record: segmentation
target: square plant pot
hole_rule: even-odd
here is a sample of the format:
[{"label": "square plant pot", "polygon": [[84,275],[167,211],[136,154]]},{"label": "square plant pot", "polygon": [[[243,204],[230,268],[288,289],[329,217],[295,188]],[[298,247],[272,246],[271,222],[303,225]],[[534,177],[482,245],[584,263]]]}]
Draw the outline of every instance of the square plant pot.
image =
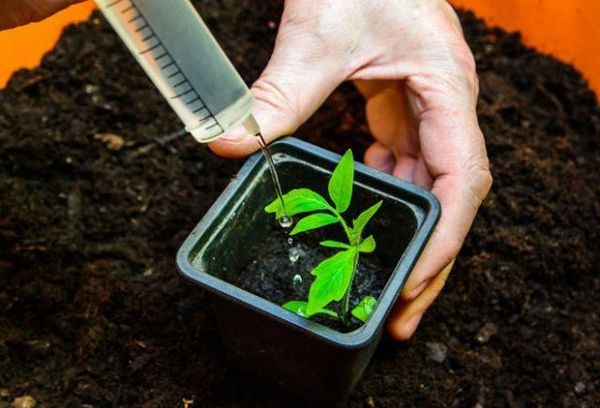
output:
[{"label": "square plant pot", "polygon": [[[385,321],[440,216],[440,205],[432,193],[356,162],[354,192],[350,212],[355,214],[380,200],[384,202],[367,232],[376,236],[378,257],[384,280],[375,308],[366,323],[351,332],[343,332],[314,321],[303,318],[262,297],[233,284],[251,261],[261,269],[261,259],[254,248],[277,228],[273,215],[264,212],[264,207],[274,199],[274,190],[265,158],[259,153],[250,158],[182,245],[177,256],[178,268],[184,276],[212,293],[221,337],[229,357],[244,370],[291,393],[331,405],[345,400],[362,375],[382,336]],[[290,136],[270,146],[285,192],[293,188],[310,188],[326,196],[328,179],[341,156]]]}]

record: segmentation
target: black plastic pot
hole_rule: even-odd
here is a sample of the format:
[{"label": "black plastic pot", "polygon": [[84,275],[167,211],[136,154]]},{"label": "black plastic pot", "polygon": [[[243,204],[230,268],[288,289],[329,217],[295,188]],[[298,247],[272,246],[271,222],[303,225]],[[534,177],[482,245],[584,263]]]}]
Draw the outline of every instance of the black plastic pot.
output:
[{"label": "black plastic pot", "polygon": [[[232,274],[236,274],[253,259],[249,244],[264,236],[275,221],[271,215],[264,213],[263,208],[274,196],[266,162],[260,153],[249,159],[183,244],[177,255],[178,267],[183,275],[213,293],[221,336],[229,357],[243,369],[292,393],[331,404],[345,400],[361,376],[381,338],[385,321],[406,280],[428,239],[440,215],[440,205],[433,195],[415,186],[357,163],[353,207],[362,208],[382,198],[384,203],[377,215],[378,224],[372,226],[378,243],[377,254],[395,267],[369,320],[357,330],[349,333],[342,333],[296,315],[271,302],[230,284]],[[329,176],[339,159],[338,155],[294,138],[286,138],[270,146],[285,190],[306,186],[323,192]]]}]

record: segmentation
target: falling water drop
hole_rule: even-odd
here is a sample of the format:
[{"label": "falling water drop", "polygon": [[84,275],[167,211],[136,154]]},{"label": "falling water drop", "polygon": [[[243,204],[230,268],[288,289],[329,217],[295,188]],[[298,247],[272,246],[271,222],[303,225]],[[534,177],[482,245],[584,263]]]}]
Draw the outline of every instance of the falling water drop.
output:
[{"label": "falling water drop", "polygon": [[289,253],[289,258],[292,263],[296,263],[300,257],[300,251],[296,248],[290,248]]},{"label": "falling water drop", "polygon": [[294,244],[294,239],[292,237],[288,237],[287,242],[289,246],[290,244],[290,246]]},{"label": "falling water drop", "polygon": [[302,278],[299,274],[295,274],[293,277],[293,286],[296,290],[297,289],[301,287],[303,283],[303,279]]},{"label": "falling water drop", "polygon": [[286,229],[291,227],[293,223],[293,219],[291,217],[285,216],[283,216],[278,220],[281,227]]}]

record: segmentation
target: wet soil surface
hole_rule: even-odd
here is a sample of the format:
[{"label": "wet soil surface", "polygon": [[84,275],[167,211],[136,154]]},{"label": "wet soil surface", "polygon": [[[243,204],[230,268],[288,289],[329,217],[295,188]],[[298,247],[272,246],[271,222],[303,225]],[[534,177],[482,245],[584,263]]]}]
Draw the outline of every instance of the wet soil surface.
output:
[{"label": "wet soil surface", "polygon": [[[41,68],[17,73],[0,96],[0,407],[10,407],[14,397],[28,395],[38,400],[38,407],[184,407],[182,399],[195,400],[193,407],[275,407],[300,405],[261,384],[251,383],[228,366],[220,345],[215,318],[204,293],[179,278],[173,261],[178,246],[236,172],[242,162],[219,159],[188,137],[167,138],[181,126],[106,23],[96,15],[89,22],[67,29],[56,48],[44,58]],[[579,74],[570,67],[523,47],[518,37],[490,30],[467,14],[462,14],[466,35],[476,54],[481,80],[480,121],[487,138],[495,184],[477,219],[443,295],[425,317],[416,336],[404,345],[385,339],[349,401],[348,407],[461,406],[597,406],[600,390],[598,237],[600,112],[596,101]],[[268,60],[282,7],[279,2],[232,0],[200,3],[203,15],[247,81],[254,80]],[[339,89],[296,135],[338,152],[352,146],[358,158],[371,141],[364,117],[362,99],[349,83]]]},{"label": "wet soil surface", "polygon": [[[322,247],[318,244],[327,237],[314,231],[293,238],[290,242],[282,230],[273,230],[257,245],[253,245],[250,249],[255,258],[235,276],[233,282],[239,287],[264,298],[278,305],[282,305],[291,300],[307,300],[311,282],[315,279],[310,272],[322,261],[334,255],[338,250]],[[353,282],[349,305],[351,310],[366,296],[379,297],[392,272],[393,268],[385,268],[375,254],[361,254]],[[350,321],[345,323],[335,318],[323,315],[314,315],[311,319],[343,333],[351,332],[362,326],[363,322],[350,315]],[[341,316],[343,311],[340,302],[333,302],[327,308],[334,311]]]}]

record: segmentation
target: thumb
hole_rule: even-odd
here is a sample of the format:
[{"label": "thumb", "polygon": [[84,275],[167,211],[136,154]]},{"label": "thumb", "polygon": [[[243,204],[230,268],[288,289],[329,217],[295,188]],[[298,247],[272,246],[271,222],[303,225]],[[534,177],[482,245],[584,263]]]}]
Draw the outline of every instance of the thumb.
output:
[{"label": "thumb", "polygon": [[[325,53],[324,46],[309,39],[310,33],[296,28],[289,30],[283,24],[277,37],[273,54],[265,70],[250,89],[256,102],[253,113],[259,125],[265,141],[269,143],[278,138],[292,133],[312,115],[325,100],[346,77],[333,58]],[[209,148],[215,153],[223,157],[236,158],[245,156],[256,151],[259,147],[255,137],[248,134],[240,124],[235,128],[227,132],[214,142],[209,143]]]}]

